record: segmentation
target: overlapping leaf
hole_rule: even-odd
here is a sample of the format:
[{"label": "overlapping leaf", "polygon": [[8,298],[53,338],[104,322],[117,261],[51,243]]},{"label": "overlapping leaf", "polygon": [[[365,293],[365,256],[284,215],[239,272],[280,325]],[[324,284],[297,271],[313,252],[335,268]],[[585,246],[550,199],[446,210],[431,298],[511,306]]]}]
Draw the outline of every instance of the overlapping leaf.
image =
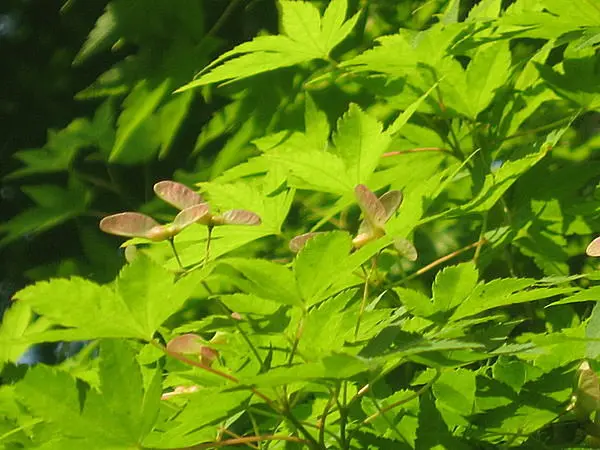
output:
[{"label": "overlapping leaf", "polygon": [[93,389],[88,390],[81,406],[82,397],[78,391],[75,380],[66,373],[41,365],[29,371],[24,380],[18,385],[17,393],[21,400],[35,416],[54,427],[56,433],[49,448],[73,448],[77,445],[84,445],[90,448],[128,449],[139,445],[154,423],[159,406],[160,390],[153,389],[152,385],[144,392],[142,377],[132,349],[124,342],[114,342],[106,341],[101,348],[100,372],[101,393]]},{"label": "overlapping leaf", "polygon": [[315,59],[326,59],[333,48],[339,44],[350,32],[358,20],[358,13],[345,22],[347,0],[335,0],[330,2],[322,19],[315,5],[307,2],[280,1],[282,35],[256,37],[252,41],[244,43],[223,54],[204,69],[204,73],[197,79],[180,88],[179,91],[195,88],[205,85],[225,81],[235,81],[264,72],[298,64]]},{"label": "overlapping leaf", "polygon": [[93,339],[103,337],[118,337],[150,340],[159,326],[187,300],[206,274],[201,271],[197,271],[176,281],[174,275],[144,256],[140,254],[133,262],[122,270],[115,287],[103,286],[75,277],[68,280],[60,279],[35,284],[20,291],[15,295],[16,301],[25,303],[33,310],[55,324],[66,328],[25,335],[21,340],[29,343],[49,341]]}]

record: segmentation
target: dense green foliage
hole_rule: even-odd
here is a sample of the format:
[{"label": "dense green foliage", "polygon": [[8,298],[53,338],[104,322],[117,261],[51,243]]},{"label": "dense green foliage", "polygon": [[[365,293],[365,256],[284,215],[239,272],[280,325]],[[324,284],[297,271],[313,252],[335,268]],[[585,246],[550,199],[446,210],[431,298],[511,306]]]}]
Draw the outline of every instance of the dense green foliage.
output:
[{"label": "dense green foliage", "polygon": [[[110,0],[74,60],[78,66],[113,52],[113,65],[77,97],[98,102],[94,113],[50,133],[44,148],[20,150],[14,155],[22,164],[7,175],[33,202],[0,226],[0,246],[9,249],[25,238],[39,243],[58,230],[81,247],[80,254],[48,261],[26,272],[33,283],[16,293],[0,324],[0,444],[9,449],[95,449],[310,448],[369,449],[586,448],[600,443],[600,314],[600,272],[587,247],[600,228],[600,161],[594,153],[600,146],[600,5],[594,0],[523,0],[363,2],[281,1],[275,6],[233,0],[214,18],[211,3],[197,0]],[[30,345],[79,342],[80,351],[68,348],[55,364],[17,364]],[[102,233],[97,224],[106,232],[128,237],[122,255],[115,250],[120,242]]]}]

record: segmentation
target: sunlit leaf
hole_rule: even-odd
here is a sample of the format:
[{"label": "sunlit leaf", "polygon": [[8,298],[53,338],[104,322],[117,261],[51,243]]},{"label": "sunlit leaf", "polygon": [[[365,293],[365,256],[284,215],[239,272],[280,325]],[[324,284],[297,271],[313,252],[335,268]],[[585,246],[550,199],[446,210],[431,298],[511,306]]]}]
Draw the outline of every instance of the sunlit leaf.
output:
[{"label": "sunlit leaf", "polygon": [[433,295],[433,302],[436,308],[441,311],[449,311],[461,304],[471,293],[477,284],[478,278],[478,272],[474,262],[467,262],[458,265],[446,267],[437,274],[432,287]]},{"label": "sunlit leaf", "polygon": [[351,104],[346,113],[337,121],[337,129],[333,136],[335,147],[331,150],[344,161],[347,170],[352,184],[366,183],[369,179],[380,162],[381,155],[388,149],[391,139],[390,134],[382,132],[383,126],[376,118],[368,114],[355,104]]},{"label": "sunlit leaf", "polygon": [[294,264],[294,272],[299,290],[305,303],[309,306],[323,300],[328,288],[337,281],[340,282],[350,274],[341,271],[342,262],[349,256],[351,248],[351,238],[346,232],[335,231],[314,237],[307,242],[296,258]]}]

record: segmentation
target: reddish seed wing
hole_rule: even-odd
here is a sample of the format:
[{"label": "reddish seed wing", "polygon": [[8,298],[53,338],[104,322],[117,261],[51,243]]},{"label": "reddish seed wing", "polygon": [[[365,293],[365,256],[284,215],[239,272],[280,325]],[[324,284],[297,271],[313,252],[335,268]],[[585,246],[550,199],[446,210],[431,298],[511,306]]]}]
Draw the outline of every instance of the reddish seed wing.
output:
[{"label": "reddish seed wing", "polygon": [[577,386],[575,392],[575,412],[584,417],[588,417],[593,412],[597,410],[600,403],[600,383],[598,377],[587,361],[582,362],[577,371],[578,375]]},{"label": "reddish seed wing", "polygon": [[204,202],[202,196],[183,184],[168,180],[166,181],[160,181],[154,185],[154,190],[157,196],[164,201],[181,210],[200,204]]},{"label": "reddish seed wing", "polygon": [[230,210],[222,213],[222,218],[223,224],[228,225],[261,225],[261,218],[256,214],[250,211],[244,210]]},{"label": "reddish seed wing", "polygon": [[387,222],[394,214],[400,206],[403,199],[403,195],[401,191],[397,190],[391,190],[379,197],[379,200],[383,206],[385,211],[385,222]]},{"label": "reddish seed wing", "polygon": [[318,235],[324,232],[310,232],[303,234],[299,235],[290,240],[289,245],[290,250],[295,253],[299,252],[306,244],[309,240]]},{"label": "reddish seed wing", "polygon": [[167,343],[167,350],[177,353],[186,354],[200,354],[202,350],[202,338],[198,335],[190,333],[176,337]]},{"label": "reddish seed wing", "polygon": [[125,212],[105,217],[102,219],[99,226],[101,230],[107,233],[120,236],[131,237],[146,237],[147,233],[155,227],[159,226],[158,222],[150,217],[143,214],[132,212]]},{"label": "reddish seed wing", "polygon": [[386,211],[384,206],[372,191],[364,185],[360,184],[355,187],[355,194],[358,204],[366,219],[373,228],[383,228],[386,220]]},{"label": "reddish seed wing", "polygon": [[586,253],[589,256],[595,257],[599,257],[600,255],[600,236],[596,238],[587,246]]},{"label": "reddish seed wing", "polygon": [[412,243],[406,239],[397,236],[394,240],[394,246],[399,253],[410,261],[416,261],[418,257],[418,254],[416,249]]},{"label": "reddish seed wing", "polygon": [[181,211],[175,218],[172,224],[180,231],[184,228],[192,224],[197,222],[202,223],[206,222],[207,224],[210,219],[209,214],[209,206],[205,203],[195,205],[187,208]]},{"label": "reddish seed wing", "polygon": [[373,228],[371,226],[368,221],[364,220],[360,222],[359,227],[357,233],[358,235],[363,234],[368,235],[370,236],[374,234],[373,232]]}]

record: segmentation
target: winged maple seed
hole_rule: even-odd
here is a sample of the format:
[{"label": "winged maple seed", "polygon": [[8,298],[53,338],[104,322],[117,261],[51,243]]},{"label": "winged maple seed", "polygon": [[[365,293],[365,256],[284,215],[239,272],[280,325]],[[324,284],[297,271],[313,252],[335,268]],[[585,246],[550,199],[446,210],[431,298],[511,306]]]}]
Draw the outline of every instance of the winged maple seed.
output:
[{"label": "winged maple seed", "polygon": [[110,234],[127,237],[142,237],[156,242],[171,239],[189,225],[202,220],[208,213],[208,205],[204,204],[198,204],[185,209],[178,214],[172,223],[163,225],[160,224],[152,218],[144,214],[133,212],[127,212],[111,215],[103,218],[100,222],[100,229],[105,232]]},{"label": "winged maple seed", "polygon": [[299,252],[306,244],[309,240],[318,235],[326,233],[327,232],[308,232],[310,233],[305,233],[297,236],[290,240],[289,245],[290,250],[295,253]]},{"label": "winged maple seed", "polygon": [[583,361],[577,370],[577,383],[569,409],[573,409],[580,418],[585,419],[589,418],[590,414],[597,411],[600,407],[600,383],[598,377],[587,361]]},{"label": "winged maple seed", "polygon": [[[198,335],[191,333],[189,333],[176,337],[167,343],[167,350],[171,352],[187,355],[194,355],[198,357],[202,363],[210,367],[214,361],[218,358],[218,351],[204,344],[202,338]],[[223,343],[221,342],[214,342],[214,338],[209,342],[214,343]]]},{"label": "winged maple seed", "polygon": [[183,184],[174,181],[167,180],[158,182],[154,186],[154,191],[159,198],[173,206],[179,209],[185,210],[198,205],[206,205],[206,214],[195,222],[212,227],[222,225],[261,225],[261,219],[258,215],[250,211],[238,209],[230,210],[220,214],[210,214],[208,204],[203,200],[202,196]]},{"label": "winged maple seed", "polygon": [[160,241],[171,239],[189,225],[196,223],[212,227],[220,225],[259,225],[262,221],[257,214],[244,210],[230,210],[218,215],[211,214],[209,204],[205,202],[201,195],[184,185],[173,181],[162,181],[154,184],[154,190],[157,196],[171,205],[181,210],[170,224],[162,225],[149,216],[134,212],[127,212],[111,215],[102,219],[100,223],[100,229],[106,233],[128,237],[140,237],[155,241]]},{"label": "winged maple seed", "polygon": [[[385,229],[385,224],[395,213],[401,205],[403,198],[402,192],[398,190],[392,190],[385,193],[378,198],[367,186],[359,183],[354,190],[358,204],[363,214],[364,220],[360,223],[357,235],[352,241],[354,249],[357,249],[369,243],[382,237],[386,234]],[[400,254],[414,262],[417,258],[417,252],[412,243],[404,238],[399,237],[395,237],[393,245]],[[290,250],[296,253],[302,249],[310,239],[324,232],[310,232],[295,237],[290,241],[289,246]]]},{"label": "winged maple seed", "polygon": [[595,257],[599,257],[600,255],[600,236],[596,238],[587,246],[586,250],[586,254],[589,256]]}]

